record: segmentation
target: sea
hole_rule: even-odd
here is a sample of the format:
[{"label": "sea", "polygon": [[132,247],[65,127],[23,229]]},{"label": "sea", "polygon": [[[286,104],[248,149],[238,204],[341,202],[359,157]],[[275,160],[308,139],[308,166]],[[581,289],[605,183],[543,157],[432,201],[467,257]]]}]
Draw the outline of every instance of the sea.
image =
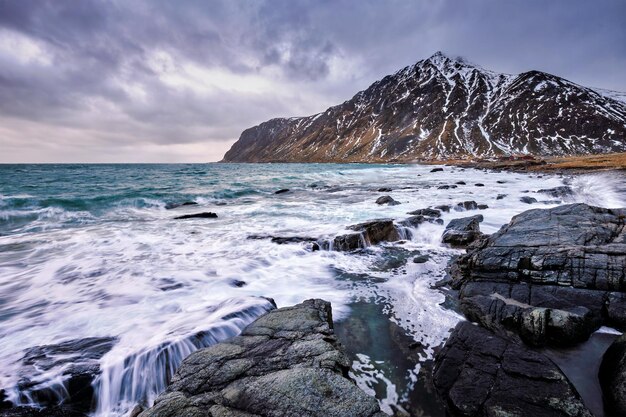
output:
[{"label": "sea", "polygon": [[[626,207],[625,175],[610,172],[577,175],[498,172],[442,166],[443,171],[433,172],[434,165],[309,164],[42,164],[0,165],[0,387],[15,404],[40,406],[68,399],[67,376],[85,367],[95,368],[93,417],[125,417],[136,404],[150,406],[181,362],[189,353],[233,336],[274,306],[289,306],[314,297],[332,302],[335,331],[353,362],[351,375],[362,389],[376,396],[385,412],[398,415],[444,416],[443,406],[437,401],[432,383],[432,360],[453,327],[464,317],[456,310],[454,293],[436,284],[446,278],[446,265],[464,251],[441,244],[444,227],[451,219],[482,213],[481,232],[493,233],[522,211],[579,202],[605,207]],[[410,211],[445,204],[453,205],[470,200],[489,206],[482,210],[443,212],[443,225],[426,223],[410,231],[402,241],[377,245],[353,252],[314,250],[306,243],[276,244],[266,237],[309,237],[330,241],[353,224],[378,218],[406,219]],[[572,195],[557,199],[537,190],[567,185],[574,189]],[[175,216],[213,211],[219,217],[177,220]],[[377,197],[390,195],[401,204],[393,206],[375,204]],[[430,257],[426,263],[412,262],[418,254]],[[535,197],[534,205],[520,202],[522,196]]]}]

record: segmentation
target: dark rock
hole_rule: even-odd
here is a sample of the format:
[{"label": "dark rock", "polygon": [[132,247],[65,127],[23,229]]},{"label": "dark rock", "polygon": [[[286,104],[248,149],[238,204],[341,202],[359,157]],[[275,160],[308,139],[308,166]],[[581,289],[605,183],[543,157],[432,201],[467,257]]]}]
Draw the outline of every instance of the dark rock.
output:
[{"label": "dark rock", "polygon": [[434,168],[429,171],[432,173],[437,172],[441,172],[445,170],[442,168]]},{"label": "dark rock", "polygon": [[[118,339],[107,337],[93,337],[81,339],[72,340],[53,345],[45,345],[26,349],[22,361],[24,371],[17,388],[24,399],[29,398],[46,407],[53,407],[62,404],[80,412],[86,412],[90,410],[94,395],[92,383],[100,372],[99,360],[113,347]],[[47,372],[56,372],[60,373],[59,382],[54,384],[42,383],[48,380]]]},{"label": "dark rock", "polygon": [[383,187],[376,190],[379,192],[392,192],[392,189],[387,187]]},{"label": "dark rock", "polygon": [[167,203],[165,206],[165,208],[169,210],[172,209],[180,207],[195,205],[199,204],[198,203],[193,201],[186,201],[188,202],[178,203]]},{"label": "dark rock", "polygon": [[476,185],[474,186],[480,187],[484,187],[484,184],[482,183],[477,183],[473,185]]},{"label": "dark rock", "polygon": [[331,245],[327,245],[325,248],[340,251],[348,251],[360,249],[386,241],[391,242],[400,240],[400,236],[394,224],[392,219],[378,219],[349,226],[346,228],[356,232],[338,236],[334,238]]},{"label": "dark rock", "polygon": [[38,408],[23,406],[19,406],[0,410],[0,417],[88,417],[88,413],[78,410],[76,410],[69,406],[63,405],[58,406],[53,406],[42,408]]},{"label": "dark rock", "polygon": [[449,205],[438,205],[440,206],[435,206],[434,208],[440,211],[445,212],[450,212],[451,206]]},{"label": "dark rock", "polygon": [[225,416],[329,416],[333,417],[352,416],[384,416],[374,398],[365,394],[348,377],[350,362],[334,335],[330,303],[320,300],[308,300],[299,305],[272,311],[261,317],[246,328],[241,335],[193,353],[182,363],[165,392],[158,397],[153,407],[141,413],[141,417]]},{"label": "dark rock", "polygon": [[614,341],[612,345],[608,348],[603,357],[599,373],[599,378],[603,393],[607,415],[626,416],[626,334],[624,334]]},{"label": "dark rock", "polygon": [[454,184],[461,185],[466,185],[466,182],[462,181],[459,181]]},{"label": "dark rock", "polygon": [[400,222],[401,227],[402,226],[414,228],[425,222],[435,224],[439,224],[439,225],[443,224],[443,220],[438,218],[428,217],[420,215],[415,215],[417,216],[412,216]]},{"label": "dark rock", "polygon": [[520,201],[526,204],[532,204],[537,202],[538,200],[535,198],[527,196],[524,196],[520,198]]},{"label": "dark rock", "polygon": [[275,195],[286,193],[290,191],[290,189],[281,189],[274,192],[274,194],[277,194]]},{"label": "dark rock", "polygon": [[504,199],[507,195],[508,194],[498,194],[496,198],[498,200]]},{"label": "dark rock", "polygon": [[507,182],[508,181],[500,180],[495,181],[499,184],[503,184]]},{"label": "dark rock", "polygon": [[483,215],[476,215],[474,216],[456,219],[451,220],[443,234],[442,239],[443,242],[457,247],[463,247],[468,245],[482,236],[482,233],[480,232],[479,223],[483,221]]},{"label": "dark rock", "polygon": [[439,217],[441,216],[441,212],[440,210],[427,208],[425,209],[421,209],[406,213],[412,215],[419,215],[429,217]]},{"label": "dark rock", "polygon": [[572,188],[568,186],[558,186],[560,187],[556,187],[548,189],[541,189],[536,192],[550,195],[551,197],[560,198],[566,197],[570,196],[574,194],[574,192]]},{"label": "dark rock", "polygon": [[416,256],[413,260],[414,263],[418,263],[419,264],[429,262],[427,261],[431,258],[427,255],[418,255],[420,256]]},{"label": "dark rock", "polygon": [[131,410],[131,411],[128,417],[138,417],[140,413],[144,411],[144,407],[138,404]]},{"label": "dark rock", "polygon": [[246,281],[234,279],[230,281],[230,285],[233,287],[237,287],[239,288],[243,287],[247,285]]},{"label": "dark rock", "polygon": [[574,344],[587,339],[592,332],[603,324],[626,330],[626,209],[604,209],[583,204],[574,204],[554,208],[529,210],[515,217],[496,233],[482,240],[457,259],[454,286],[460,288],[461,308],[468,317],[492,329],[500,328],[518,333],[527,343],[558,345]]},{"label": "dark rock", "polygon": [[376,200],[376,204],[383,205],[385,205],[384,204],[393,206],[395,205],[399,205],[400,203],[395,200],[390,196],[381,196]]},{"label": "dark rock", "polygon": [[477,202],[473,201],[465,201],[457,204],[455,210],[459,211],[466,210],[474,210],[478,208]]},{"label": "dark rock", "polygon": [[442,186],[438,186],[437,189],[453,189],[458,188],[457,185],[440,185]]},{"label": "dark rock", "polygon": [[173,218],[177,220],[184,219],[202,218],[206,219],[211,218],[216,218],[219,216],[215,213],[211,212],[201,212],[203,213],[199,213],[184,215],[175,217]]},{"label": "dark rock", "polygon": [[479,210],[483,210],[489,208],[489,206],[485,204],[478,204],[477,207]]},{"label": "dark rock", "polygon": [[461,322],[456,327],[435,360],[434,383],[438,395],[443,399],[450,417],[522,416],[549,417],[555,416],[590,417],[593,416],[583,403],[581,397],[556,365],[547,357],[520,344],[499,336],[487,330],[467,322]]}]

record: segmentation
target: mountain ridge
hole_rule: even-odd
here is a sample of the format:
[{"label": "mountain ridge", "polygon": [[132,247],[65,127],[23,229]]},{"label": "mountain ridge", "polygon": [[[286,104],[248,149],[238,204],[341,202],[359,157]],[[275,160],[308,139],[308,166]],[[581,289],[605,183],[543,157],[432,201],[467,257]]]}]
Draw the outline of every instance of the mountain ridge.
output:
[{"label": "mountain ridge", "polygon": [[432,56],[384,77],[342,103],[310,116],[272,119],[245,130],[224,157],[223,162],[400,162],[525,154],[540,156],[556,156],[626,151],[626,104],[618,99],[626,94],[588,88],[548,73],[532,70],[517,75],[497,73],[472,64],[461,58],[451,58],[438,51]]}]

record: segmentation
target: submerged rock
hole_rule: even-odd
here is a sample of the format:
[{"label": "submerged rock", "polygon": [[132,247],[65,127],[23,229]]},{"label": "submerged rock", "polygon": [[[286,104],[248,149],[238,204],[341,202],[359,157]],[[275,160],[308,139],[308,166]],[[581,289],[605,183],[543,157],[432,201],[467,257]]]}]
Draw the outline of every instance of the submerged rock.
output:
[{"label": "submerged rock", "polygon": [[188,202],[178,203],[168,203],[164,206],[167,210],[174,209],[180,207],[182,207],[194,205],[198,205],[198,203],[194,201],[186,201]]},{"label": "submerged rock", "polygon": [[377,190],[379,192],[392,192],[392,189],[388,187],[382,187]]},{"label": "submerged rock", "polygon": [[425,222],[429,223],[443,225],[443,220],[439,218],[429,217],[420,215],[416,215],[408,218],[404,220],[399,223],[401,226],[410,227],[414,228]]},{"label": "submerged rock", "polygon": [[579,394],[555,364],[547,357],[520,344],[499,336],[485,329],[467,322],[461,322],[456,327],[435,360],[434,377],[434,384],[438,394],[444,401],[449,415],[455,417],[510,416],[525,416],[548,417],[555,416],[592,417],[590,411],[585,407]]},{"label": "submerged rock", "polygon": [[395,200],[390,196],[386,195],[388,196],[383,196],[379,197],[376,201],[376,204],[381,205],[388,205],[393,206],[401,204],[401,203]]},{"label": "submerged rock", "polygon": [[203,213],[198,213],[185,215],[174,217],[174,219],[179,220],[183,219],[204,218],[216,218],[219,216],[215,213],[211,212],[201,212]]},{"label": "submerged rock", "polygon": [[[93,382],[100,372],[100,365],[99,361],[115,344],[118,339],[110,337],[92,337],[82,339],[70,340],[57,344],[39,346],[27,349],[22,360],[24,367],[24,373],[18,385],[20,393],[24,400],[29,398],[46,407],[55,407],[61,404],[74,410],[85,412],[89,411],[94,398]],[[49,376],[46,372],[55,371],[60,371],[60,377],[56,383],[48,383]]]},{"label": "submerged rock", "polygon": [[417,255],[413,260],[413,262],[419,264],[428,262],[429,258],[430,259],[429,255]]},{"label": "submerged rock", "polygon": [[626,334],[624,334],[615,341],[604,354],[600,368],[599,377],[605,400],[605,407],[610,415],[626,415]]},{"label": "submerged rock", "polygon": [[456,219],[451,220],[443,234],[442,239],[443,242],[457,247],[463,247],[468,245],[482,236],[482,233],[480,232],[479,223],[483,221],[483,215],[476,215],[474,216]]},{"label": "submerged rock", "polygon": [[450,212],[451,206],[449,205],[438,205],[440,206],[435,206],[434,208],[440,211],[445,212]]},{"label": "submerged rock", "polygon": [[520,198],[520,200],[521,202],[527,204],[533,204],[537,202],[538,200],[535,198],[527,196],[524,196]]},{"label": "submerged rock", "polygon": [[275,310],[259,318],[245,329],[241,335],[196,352],[183,361],[166,391],[158,397],[153,407],[141,413],[140,417],[237,416],[342,416],[384,417],[376,400],[363,392],[347,375],[351,363],[334,336],[330,303],[320,300],[308,300],[298,305]]},{"label": "submerged rock", "polygon": [[418,215],[430,217],[440,217],[441,215],[441,210],[434,209],[428,208],[424,208],[426,209],[421,209],[406,213],[412,215]]},{"label": "submerged rock", "polygon": [[570,196],[574,194],[574,192],[572,188],[568,186],[558,186],[560,187],[556,187],[548,189],[541,189],[536,192],[550,195],[551,196],[556,198],[560,198]]},{"label": "submerged rock", "polygon": [[273,193],[277,195],[281,194],[286,193],[290,191],[290,189],[281,189],[276,191]]},{"label": "submerged rock", "polygon": [[574,204],[548,209],[530,210],[516,216],[496,233],[482,240],[456,261],[455,287],[460,288],[461,308],[468,317],[490,328],[516,332],[528,343],[537,344],[562,345],[573,344],[586,340],[593,331],[603,324],[626,330],[626,226],[626,209],[606,209],[580,204]]}]

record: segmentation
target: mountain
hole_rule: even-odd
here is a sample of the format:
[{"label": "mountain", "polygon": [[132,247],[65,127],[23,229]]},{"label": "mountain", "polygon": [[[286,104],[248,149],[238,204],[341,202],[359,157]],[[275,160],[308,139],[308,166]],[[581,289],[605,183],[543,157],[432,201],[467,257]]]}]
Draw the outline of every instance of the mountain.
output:
[{"label": "mountain", "polygon": [[458,58],[451,58],[438,52],[431,57],[383,78],[345,102],[313,116],[273,119],[244,131],[239,139],[225,155],[223,162],[380,162],[459,158],[471,156],[489,157],[516,154],[552,156],[626,151],[626,104],[622,93],[587,88],[553,75],[538,71],[531,71],[516,75],[501,74],[486,70]]}]

